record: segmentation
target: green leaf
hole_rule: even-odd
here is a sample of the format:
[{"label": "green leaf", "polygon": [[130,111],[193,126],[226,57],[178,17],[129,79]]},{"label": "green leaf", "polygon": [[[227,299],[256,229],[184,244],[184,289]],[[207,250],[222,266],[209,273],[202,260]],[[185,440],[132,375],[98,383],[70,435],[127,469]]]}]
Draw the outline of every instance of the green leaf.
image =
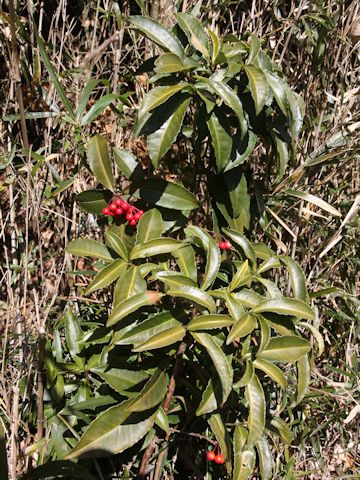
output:
[{"label": "green leaf", "polygon": [[244,235],[240,233],[230,229],[224,228],[223,231],[225,234],[227,236],[234,242],[239,246],[240,246],[243,251],[245,255],[250,261],[253,267],[256,265],[256,256],[253,248],[251,244]]},{"label": "green leaf", "polygon": [[235,299],[239,302],[247,307],[251,308],[255,308],[263,302],[264,298],[255,292],[251,290],[246,289],[242,289],[234,294]]},{"label": "green leaf", "polygon": [[164,270],[166,271],[155,272],[154,277],[166,284],[166,288],[175,288],[185,286],[197,287],[197,285],[194,281],[187,277],[179,274],[175,271]]},{"label": "green leaf", "polygon": [[282,440],[286,445],[290,445],[293,442],[294,436],[288,424],[283,420],[279,417],[273,417],[271,421],[271,425],[275,427],[278,431],[280,435]]},{"label": "green leaf", "polygon": [[267,300],[254,308],[253,309],[253,313],[259,313],[268,312],[277,313],[283,315],[289,315],[304,319],[315,320],[315,315],[312,309],[304,302],[300,300],[291,298],[278,298],[274,299]]},{"label": "green leaf", "polygon": [[203,393],[201,401],[196,412],[196,416],[204,415],[218,409],[222,403],[222,387],[220,382],[217,378],[209,379],[209,383]]},{"label": "green leaf", "polygon": [[266,348],[261,353],[258,358],[265,360],[282,362],[289,363],[295,362],[308,353],[311,349],[310,343],[306,340],[297,336],[281,336],[270,339],[270,340]]},{"label": "green leaf", "polygon": [[158,410],[157,415],[155,419],[155,424],[161,428],[165,433],[169,433],[170,431],[170,427],[168,417],[163,408],[160,406]]},{"label": "green leaf", "polygon": [[226,344],[229,345],[233,341],[248,335],[250,333],[257,327],[257,322],[256,317],[248,313],[247,313],[237,321],[233,326],[227,338]]},{"label": "green leaf", "polygon": [[140,344],[145,342],[151,338],[156,336],[157,334],[176,326],[180,325],[179,321],[175,319],[170,312],[163,312],[152,317],[139,324],[124,334],[121,332],[115,332],[114,343],[118,345],[127,344]]},{"label": "green leaf", "polygon": [[335,216],[342,217],[341,212],[325,201],[316,196],[311,194],[307,192],[298,191],[288,189],[290,190],[285,190],[285,194],[301,199],[314,205]]},{"label": "green leaf", "polygon": [[[84,467],[80,465],[76,464],[72,461],[60,460],[56,460],[47,463],[36,467],[25,474],[26,475],[21,476],[21,480],[39,480],[51,478],[63,479],[67,479],[92,480],[98,480],[94,476],[90,474],[88,470]],[[8,478],[2,476],[2,480]]]},{"label": "green leaf", "polygon": [[268,322],[263,316],[259,315],[257,315],[258,320],[260,324],[261,334],[261,341],[257,354],[260,355],[261,353],[265,348],[268,344],[271,337],[271,331],[270,326]]},{"label": "green leaf", "polygon": [[120,394],[124,394],[124,390],[125,391],[131,388],[147,379],[148,379],[148,374],[143,371],[120,369],[113,368],[105,372],[94,370],[93,371],[98,375],[113,389]]},{"label": "green leaf", "polygon": [[277,103],[280,109],[285,116],[288,116],[288,102],[286,93],[287,89],[287,85],[283,80],[278,77],[267,71],[264,71],[264,73],[273,93]]},{"label": "green leaf", "polygon": [[310,384],[311,378],[311,368],[308,355],[304,355],[303,357],[298,360],[296,364],[297,368],[297,394],[296,401],[291,404],[291,408],[297,406],[303,399],[307,391]]},{"label": "green leaf", "polygon": [[204,290],[208,289],[214,282],[217,276],[220,267],[221,257],[219,249],[217,245],[210,235],[208,234],[202,229],[198,227],[191,225],[184,230],[188,238],[190,236],[198,240],[207,254],[207,258],[204,277],[201,287]]},{"label": "green leaf", "polygon": [[274,134],[273,139],[277,156],[277,167],[278,171],[277,175],[276,180],[277,181],[281,180],[285,173],[287,165],[288,165],[289,157],[289,153],[286,142],[282,141],[278,136]]},{"label": "green leaf", "polygon": [[71,452],[67,456],[68,459],[78,457],[94,457],[120,453],[129,448],[143,438],[153,425],[156,413],[149,417],[139,421],[139,414],[133,414],[126,409],[132,400],[128,400],[120,405],[112,407],[107,410],[96,417],[80,440]]},{"label": "green leaf", "polygon": [[58,75],[55,69],[52,64],[50,59],[48,55],[43,41],[39,34],[36,24],[33,22],[34,31],[37,43],[39,47],[41,57],[49,74],[51,81],[65,108],[71,119],[75,121],[75,115],[71,104],[66,94],[64,89],[59,80]]},{"label": "green leaf", "polygon": [[172,297],[181,298],[185,298],[196,304],[200,305],[204,307],[212,313],[216,311],[216,306],[214,301],[210,295],[196,287],[185,286],[181,287],[177,287],[176,289],[171,289],[167,291],[167,295]]},{"label": "green leaf", "polygon": [[186,35],[188,39],[189,43],[191,43],[195,49],[199,51],[205,58],[209,58],[209,45],[207,36],[205,31],[199,20],[194,16],[187,13],[181,13],[175,13],[176,19],[181,28]]},{"label": "green leaf", "polygon": [[114,103],[114,101],[120,98],[119,94],[114,93],[110,93],[103,96],[93,104],[86,114],[82,118],[80,122],[80,126],[85,126],[89,124],[99,116],[103,111],[106,107]]},{"label": "green leaf", "polygon": [[140,293],[120,302],[113,311],[109,317],[105,326],[109,327],[115,324],[125,317],[134,312],[140,308],[144,306],[148,306],[152,305],[156,303],[162,298],[163,294],[153,291],[145,291],[147,292]]},{"label": "green leaf", "polygon": [[269,269],[278,268],[281,266],[281,262],[280,262],[279,258],[274,256],[275,257],[270,258],[266,260],[261,264],[257,270],[259,274],[268,271]]},{"label": "green leaf", "polygon": [[182,340],[186,333],[185,329],[182,325],[178,325],[156,334],[148,340],[142,343],[132,350],[135,352],[141,352],[149,350],[156,349],[168,346],[174,343]]},{"label": "green leaf", "polygon": [[160,160],[165,155],[172,145],[181,129],[181,128],[185,114],[190,102],[190,98],[186,97],[182,97],[181,101],[174,112],[169,117],[162,126],[153,133],[149,134],[147,138],[147,145],[150,158],[155,169],[157,168]]},{"label": "green leaf", "polygon": [[283,255],[279,257],[280,261],[285,264],[287,268],[289,273],[289,277],[294,297],[305,302],[309,301],[309,297],[306,286],[306,280],[305,275],[302,269],[298,263],[291,257]]},{"label": "green leaf", "polygon": [[81,93],[76,113],[78,121],[81,118],[87,107],[91,94],[95,88],[100,82],[101,84],[101,80],[97,79],[89,79],[86,84]]},{"label": "green leaf", "polygon": [[114,181],[111,163],[109,157],[107,143],[105,139],[101,135],[97,134],[98,135],[93,136],[89,142],[87,148],[87,159],[92,172],[95,176],[97,180],[109,190],[113,191],[113,187]]},{"label": "green leaf", "polygon": [[144,179],[144,172],[140,163],[134,154],[126,150],[115,147],[114,146],[113,151],[114,159],[118,167],[123,175],[128,179],[132,181],[138,181]]},{"label": "green leaf", "polygon": [[74,314],[70,308],[68,308],[65,313],[64,316],[66,345],[71,355],[78,354],[82,350],[81,341],[83,338],[84,334],[80,326],[79,320]]},{"label": "green leaf", "polygon": [[70,242],[65,249],[66,252],[77,256],[89,257],[93,257],[101,259],[107,262],[112,262],[114,259],[109,251],[106,246],[94,240],[90,239],[78,239]]},{"label": "green leaf", "polygon": [[186,88],[190,87],[189,83],[185,82],[179,82],[174,85],[163,86],[159,86],[155,87],[148,92],[144,98],[139,108],[139,114],[138,112],[139,121],[141,121],[142,117],[156,108],[163,104],[172,97],[172,96]]},{"label": "green leaf", "polygon": [[231,155],[233,144],[230,125],[227,123],[226,118],[222,113],[220,109],[214,109],[212,112],[207,121],[208,128],[210,133],[212,144],[214,151],[216,162],[218,172],[222,172],[225,168],[231,159]]},{"label": "green leaf", "polygon": [[266,436],[262,436],[256,444],[256,449],[258,454],[259,460],[260,474],[261,480],[271,480],[273,477],[273,465],[272,454],[271,449],[269,443],[265,437]]},{"label": "green leaf", "polygon": [[164,226],[161,214],[158,209],[152,209],[144,213],[140,220],[138,224],[137,230],[136,241],[137,244],[144,244],[154,239],[161,237],[164,230]]},{"label": "green leaf", "polygon": [[291,135],[293,139],[297,138],[301,130],[303,122],[303,116],[301,106],[301,97],[289,88],[288,87],[286,93],[287,97],[290,127]]},{"label": "green leaf", "polygon": [[254,149],[258,139],[258,137],[252,130],[248,130],[246,134],[242,139],[238,136],[233,139],[233,147],[231,155],[231,161],[225,166],[224,172],[227,172],[237,167],[245,162]]},{"label": "green leaf", "polygon": [[135,29],[140,31],[144,36],[158,45],[165,50],[175,54],[182,58],[184,57],[184,50],[181,43],[175,35],[161,24],[150,18],[142,16],[129,16],[128,21],[132,24]]},{"label": "green leaf", "polygon": [[208,29],[207,31],[211,39],[212,47],[211,60],[213,64],[215,63],[218,56],[221,50],[221,41],[219,37],[216,33],[211,30]]},{"label": "green leaf", "polygon": [[226,303],[226,305],[231,316],[235,321],[239,320],[245,313],[245,309],[243,308],[242,303],[237,300],[232,294],[227,291],[226,291],[224,299]]},{"label": "green leaf", "polygon": [[173,257],[174,257],[180,269],[181,273],[185,276],[189,278],[197,284],[197,270],[195,260],[195,254],[193,249],[191,245],[186,246],[181,248],[177,250],[173,253]]},{"label": "green leaf", "polygon": [[232,389],[233,375],[233,370],[226,357],[223,351],[220,347],[215,341],[212,336],[206,333],[197,333],[191,332],[191,334],[195,340],[203,346],[207,351],[214,365],[219,377],[222,387],[222,403],[224,403],[228,397]]},{"label": "green leaf", "polygon": [[256,358],[253,362],[254,367],[261,370],[267,375],[274,381],[279,384],[282,389],[286,389],[287,383],[286,378],[281,369],[275,365],[267,361],[260,358]]},{"label": "green leaf", "polygon": [[146,283],[140,274],[139,267],[132,265],[124,274],[119,280],[116,285],[114,292],[114,296],[113,305],[115,307],[122,301],[142,292],[146,291]]},{"label": "green leaf", "polygon": [[156,59],[155,64],[156,67],[155,70],[158,73],[169,73],[180,72],[189,69],[189,66],[184,65],[180,57],[172,53],[166,53],[161,55]]},{"label": "green leaf", "polygon": [[249,55],[247,59],[247,64],[249,64],[253,62],[253,61],[258,55],[261,49],[261,43],[259,38],[255,35],[250,33],[249,36],[250,42],[249,40],[250,48]]},{"label": "green leaf", "polygon": [[234,189],[229,189],[229,195],[233,212],[233,217],[229,223],[232,229],[238,231],[236,232],[243,233],[244,228],[249,229],[250,223],[250,196],[248,192],[248,188],[246,179],[245,175],[241,175],[241,180],[239,181]]},{"label": "green leaf", "polygon": [[232,325],[234,322],[230,316],[222,314],[208,314],[204,315],[201,315],[193,319],[188,323],[187,328],[190,331],[206,330],[217,329]]},{"label": "green leaf", "polygon": [[246,367],[244,372],[242,376],[239,381],[238,381],[234,384],[233,385],[234,388],[240,388],[244,387],[249,383],[251,382],[254,376],[255,372],[253,362],[249,359],[246,363]]},{"label": "green leaf", "polygon": [[224,83],[202,77],[197,77],[198,80],[203,82],[209,85],[218,96],[223,100],[226,105],[234,111],[238,118],[241,131],[241,137],[244,137],[248,129],[248,125],[244,115],[242,104],[239,98],[235,92],[228,85]]},{"label": "green leaf", "polygon": [[162,370],[157,370],[150,380],[148,381],[139,395],[127,408],[128,411],[135,412],[140,412],[148,410],[162,402],[165,396],[167,389],[167,380],[166,375]]},{"label": "green leaf", "polygon": [[263,72],[257,67],[252,65],[245,66],[245,71],[249,81],[249,87],[255,106],[256,115],[259,115],[263,108],[267,99],[269,91],[269,85],[265,76]]},{"label": "green leaf", "polygon": [[139,185],[139,191],[134,194],[139,197],[144,201],[150,204],[154,204],[158,206],[176,210],[192,210],[199,207],[199,205],[195,197],[182,186],[159,178],[151,178],[153,179],[146,180]]},{"label": "green leaf", "polygon": [[242,451],[235,459],[234,472],[233,476],[233,480],[247,480],[251,478],[255,467],[256,459],[256,454],[254,449],[250,448]]},{"label": "green leaf", "polygon": [[320,357],[323,353],[325,349],[324,339],[322,335],[317,328],[312,325],[312,324],[304,322],[298,322],[298,325],[303,327],[309,330],[315,339],[317,343],[318,350],[318,354]]},{"label": "green leaf", "polygon": [[238,468],[236,458],[236,457],[240,456],[245,445],[248,432],[246,428],[239,425],[236,425],[234,429],[233,440],[233,450],[235,463],[234,468],[234,472],[239,469]]},{"label": "green leaf", "polygon": [[220,414],[212,414],[207,420],[211,429],[214,434],[216,439],[220,446],[221,451],[226,460],[227,472],[230,478],[232,470],[231,455],[231,442],[225,425]]},{"label": "green leaf", "polygon": [[257,376],[255,374],[251,381],[245,386],[245,393],[249,406],[248,427],[249,431],[246,445],[249,447],[253,447],[262,436],[265,426],[265,412],[266,410],[264,393],[260,382]]},{"label": "green leaf", "polygon": [[90,283],[86,289],[84,293],[88,295],[96,290],[103,288],[109,285],[117,279],[127,268],[127,264],[123,259],[118,259],[109,265],[103,268],[95,277]]},{"label": "green leaf", "polygon": [[229,290],[230,292],[249,282],[252,279],[252,275],[249,267],[248,260],[247,260],[241,264],[238,268],[229,286]]},{"label": "green leaf", "polygon": [[150,256],[159,255],[170,253],[184,246],[184,242],[182,240],[178,240],[170,238],[158,238],[149,241],[143,244],[139,244],[135,246],[131,252],[130,256],[130,260],[142,258],[146,258]]},{"label": "green leaf", "polygon": [[120,256],[123,260],[128,261],[128,251],[126,247],[126,246],[121,238],[118,234],[116,230],[115,230],[111,228],[107,230],[106,235],[106,242],[108,246]]},{"label": "green leaf", "polygon": [[112,192],[108,190],[88,190],[82,192],[76,196],[76,201],[81,209],[89,213],[101,215],[103,208],[107,207],[113,196]]}]

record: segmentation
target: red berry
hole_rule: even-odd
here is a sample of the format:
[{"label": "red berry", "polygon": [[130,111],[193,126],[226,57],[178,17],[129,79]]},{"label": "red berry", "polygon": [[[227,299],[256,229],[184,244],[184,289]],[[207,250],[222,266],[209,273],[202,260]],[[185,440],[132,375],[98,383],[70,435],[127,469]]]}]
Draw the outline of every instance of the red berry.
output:
[{"label": "red berry", "polygon": [[134,214],[134,219],[136,220],[140,220],[141,216],[142,215],[138,212]]},{"label": "red berry", "polygon": [[123,203],[122,199],[119,198],[114,201],[116,202],[114,202],[117,207],[121,208]]},{"label": "red berry", "polygon": [[110,211],[108,207],[106,207],[102,209],[102,214],[106,216],[109,215]]},{"label": "red berry", "polygon": [[127,211],[129,208],[129,204],[123,201],[122,205],[122,209],[125,211]]},{"label": "red berry", "polygon": [[119,216],[123,214],[123,210],[121,208],[117,208],[115,211],[115,213],[118,217]]},{"label": "red berry", "polygon": [[107,207],[111,210],[109,211],[115,212],[115,211],[117,208],[116,204],[114,203],[112,203]]},{"label": "red berry", "polygon": [[224,242],[225,244],[225,248],[229,250],[233,249],[232,248],[232,246],[230,242],[228,241]]},{"label": "red berry", "polygon": [[207,460],[209,461],[213,461],[215,459],[216,455],[215,455],[214,451],[209,451],[207,454]]},{"label": "red berry", "polygon": [[225,463],[225,459],[223,455],[221,454],[217,454],[219,455],[216,455],[214,459],[215,461],[215,463],[219,464],[223,464]]},{"label": "red berry", "polygon": [[222,250],[226,248],[226,242],[222,241],[219,243],[219,248],[222,249]]},{"label": "red berry", "polygon": [[132,213],[127,213],[126,216],[126,220],[131,221],[133,220],[133,216]]},{"label": "red berry", "polygon": [[138,222],[134,219],[133,219],[128,223],[132,226],[135,226],[137,223]]},{"label": "red berry", "polygon": [[141,210],[138,210],[138,214],[141,216],[145,213]]}]

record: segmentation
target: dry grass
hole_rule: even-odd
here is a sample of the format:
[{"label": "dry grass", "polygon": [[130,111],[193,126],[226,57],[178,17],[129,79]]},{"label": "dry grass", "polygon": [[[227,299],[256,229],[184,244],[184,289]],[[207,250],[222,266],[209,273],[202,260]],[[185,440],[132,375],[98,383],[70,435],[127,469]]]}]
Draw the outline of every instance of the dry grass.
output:
[{"label": "dry grass", "polygon": [[[74,300],[74,278],[65,274],[75,268],[63,250],[69,240],[85,233],[98,236],[96,219],[78,210],[73,195],[96,185],[83,164],[83,143],[94,131],[101,131],[114,145],[131,147],[146,160],[141,142],[132,142],[129,128],[138,102],[147,86],[143,76],[132,77],[150,47],[121,24],[110,0],[79,2],[19,2],[16,14],[17,41],[12,43],[8,2],[0,1],[0,81],[1,115],[18,114],[23,99],[25,112],[53,111],[62,106],[44,66],[39,60],[39,49],[35,42],[32,15],[48,45],[48,52],[72,104],[77,104],[83,87],[89,77],[108,81],[108,91],[133,92],[133,106],[119,116],[110,109],[80,133],[62,118],[28,120],[22,129],[20,120],[0,122],[1,161],[0,166],[0,335],[0,420],[5,426],[11,478],[15,478],[38,461],[38,452],[28,454],[29,447],[50,432],[42,427],[42,408],[35,399],[42,396],[42,376],[39,372],[38,344],[44,333],[51,338],[52,326],[63,310],[68,299]],[[296,445],[284,456],[279,446],[277,478],[295,478],[287,472],[300,472],[297,478],[360,478],[359,417],[359,317],[355,315],[359,304],[355,296],[359,287],[359,251],[356,233],[359,225],[356,216],[359,200],[359,137],[360,119],[358,26],[360,10],[357,3],[325,0],[314,2],[249,0],[238,2],[220,2],[213,0],[203,5],[202,20],[219,25],[221,32],[241,34],[251,31],[262,37],[273,56],[283,67],[291,85],[303,96],[306,106],[306,123],[299,143],[296,162],[270,198],[268,215],[271,220],[266,234],[258,232],[279,252],[295,256],[306,272],[313,292],[330,287],[340,288],[335,295],[326,295],[319,304],[318,323],[325,337],[325,353],[315,361],[312,386],[298,420],[306,420],[304,429],[299,428]],[[286,188],[308,191],[341,210],[342,218],[334,217],[309,203],[294,199],[284,194]],[[309,156],[328,155],[326,162],[307,168],[302,165]],[[53,194],[59,181],[74,177],[74,184],[59,194]],[[124,2],[120,8],[123,15],[139,10],[135,2]],[[97,96],[106,91],[99,83]],[[188,0],[184,5],[190,7],[196,3]]]}]

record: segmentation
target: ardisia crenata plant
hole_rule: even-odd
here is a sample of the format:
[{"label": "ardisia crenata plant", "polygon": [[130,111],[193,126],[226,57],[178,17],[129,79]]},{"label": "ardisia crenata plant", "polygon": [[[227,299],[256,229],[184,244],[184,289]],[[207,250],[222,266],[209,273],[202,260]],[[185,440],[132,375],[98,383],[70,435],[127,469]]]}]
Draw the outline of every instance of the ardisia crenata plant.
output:
[{"label": "ardisia crenata plant", "polygon": [[[69,309],[55,327],[53,343],[47,343],[46,356],[48,407],[45,411],[52,431],[47,451],[65,459],[94,458],[120,454],[120,471],[128,478],[145,478],[151,470],[159,480],[165,471],[184,479],[190,471],[204,475],[208,469],[217,478],[247,479],[256,473],[260,479],[273,479],[272,446],[281,440],[286,446],[292,444],[299,413],[297,408],[309,386],[311,346],[307,336],[313,334],[321,347],[321,337],[312,322],[315,318],[301,268],[292,257],[277,254],[264,243],[251,241],[244,233],[250,223],[249,196],[242,166],[260,141],[269,150],[264,169],[257,174],[269,187],[273,157],[277,163],[272,182],[282,176],[302,121],[299,97],[289,88],[278,68],[261,49],[260,41],[251,34],[246,42],[231,35],[221,39],[190,14],[179,13],[172,32],[148,17],[129,17],[130,24],[166,52],[146,62],[155,73],[149,78],[153,86],[140,104],[134,134],[145,135],[152,165],[146,171],[133,153],[114,147],[110,153],[105,139],[96,134],[87,145],[88,165],[104,189],[86,191],[76,197],[81,208],[99,216],[99,225],[105,226],[105,243],[85,238],[73,240],[65,249],[70,255],[95,258],[98,272],[81,295],[91,295],[103,288],[112,295],[89,322]],[[178,145],[187,145],[194,169],[185,169],[172,146],[177,137]],[[199,185],[204,185],[207,195],[200,196]],[[168,177],[172,165],[177,181]],[[121,173],[115,177],[115,164]]]}]

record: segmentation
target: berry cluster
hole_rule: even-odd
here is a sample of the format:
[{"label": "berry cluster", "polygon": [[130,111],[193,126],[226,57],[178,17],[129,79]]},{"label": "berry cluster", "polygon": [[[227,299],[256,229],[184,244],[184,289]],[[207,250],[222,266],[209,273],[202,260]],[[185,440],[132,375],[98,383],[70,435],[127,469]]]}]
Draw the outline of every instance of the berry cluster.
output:
[{"label": "berry cluster", "polygon": [[228,241],[221,241],[219,244],[219,248],[222,250],[231,250],[232,248],[232,246],[230,242]]},{"label": "berry cluster", "polygon": [[208,451],[207,454],[207,460],[210,461],[215,461],[216,464],[223,464],[225,463],[225,459],[223,455],[218,451],[217,452],[218,448],[216,448],[215,451]]},{"label": "berry cluster", "polygon": [[135,226],[142,216],[144,212],[138,209],[134,206],[128,203],[120,198],[116,198],[107,207],[103,208],[102,213],[103,215],[108,216],[119,217],[125,215],[126,220],[128,221],[130,226]]}]

